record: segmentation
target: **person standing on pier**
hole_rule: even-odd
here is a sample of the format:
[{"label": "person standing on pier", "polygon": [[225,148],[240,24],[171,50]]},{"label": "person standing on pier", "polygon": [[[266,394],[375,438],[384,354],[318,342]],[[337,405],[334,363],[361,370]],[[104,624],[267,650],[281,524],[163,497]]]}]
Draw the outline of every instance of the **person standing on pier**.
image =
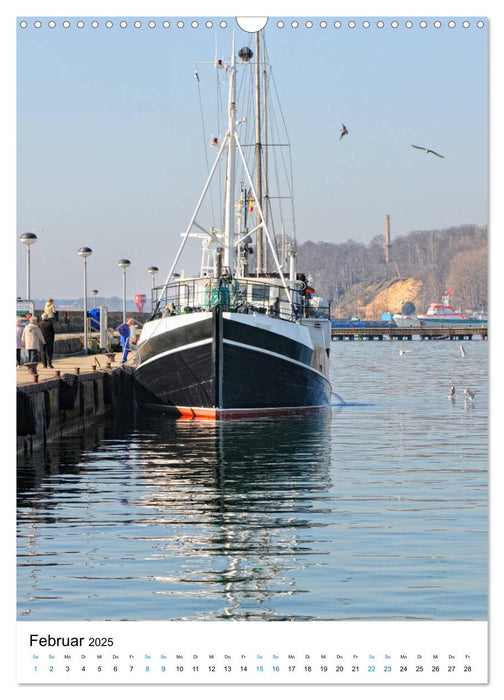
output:
[{"label": "person standing on pier", "polygon": [[42,360],[45,367],[53,368],[52,359],[53,359],[54,343],[55,333],[53,321],[45,311],[41,317],[42,319],[39,326],[45,341],[45,345],[43,349]]},{"label": "person standing on pier", "polygon": [[22,337],[24,328],[21,324],[21,318],[17,316],[16,321],[16,365],[18,368],[21,364]]},{"label": "person standing on pier", "polygon": [[57,313],[54,305],[54,301],[52,298],[48,298],[46,303],[44,307],[44,313],[47,313],[48,317],[54,321],[55,320],[56,320]]},{"label": "person standing on pier", "polygon": [[130,317],[126,322],[117,327],[116,330],[120,336],[120,340],[123,353],[121,361],[121,364],[124,364],[127,360],[128,355],[130,347],[130,333],[131,335],[130,327],[134,325],[135,321]]},{"label": "person standing on pier", "polygon": [[33,362],[37,363],[39,360],[39,353],[45,344],[45,340],[37,323],[37,318],[33,315],[23,330],[22,341],[22,345],[28,352],[28,362]]}]

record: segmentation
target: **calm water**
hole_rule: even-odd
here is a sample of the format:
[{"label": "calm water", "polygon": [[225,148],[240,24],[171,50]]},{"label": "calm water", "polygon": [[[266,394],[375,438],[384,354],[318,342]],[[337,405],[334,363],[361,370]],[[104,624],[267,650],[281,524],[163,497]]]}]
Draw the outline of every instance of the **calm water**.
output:
[{"label": "calm water", "polygon": [[[465,342],[466,357],[462,359],[457,342],[333,342],[331,363],[333,388],[346,402],[317,415],[209,423],[153,419],[131,415],[89,429],[19,463],[18,498],[18,618],[35,620],[250,619],[487,619],[487,342]],[[477,392],[473,404],[463,400],[463,385]],[[456,383],[456,400],[447,399],[450,383]],[[411,351],[400,356],[399,347]]]}]

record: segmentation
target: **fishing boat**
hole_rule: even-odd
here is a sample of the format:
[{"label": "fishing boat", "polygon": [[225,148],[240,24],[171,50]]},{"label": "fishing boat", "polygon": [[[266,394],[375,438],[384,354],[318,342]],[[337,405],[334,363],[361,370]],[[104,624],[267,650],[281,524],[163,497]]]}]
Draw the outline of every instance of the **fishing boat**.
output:
[{"label": "fishing boat", "polygon": [[[282,411],[296,411],[326,406],[330,404],[329,357],[331,333],[329,305],[317,297],[306,276],[297,271],[295,239],[274,230],[268,210],[273,198],[266,179],[267,133],[261,125],[265,119],[260,78],[266,75],[267,63],[259,58],[260,46],[265,53],[264,37],[262,32],[255,35],[255,51],[245,46],[236,57],[234,38],[231,59],[227,62],[215,59],[215,66],[228,83],[227,128],[223,138],[213,137],[213,145],[218,151],[195,209],[190,219],[164,284],[153,289],[153,317],[144,324],[138,341],[134,376],[138,404],[159,408],[178,417],[216,419],[221,417],[259,415]],[[223,221],[219,224],[200,224],[203,203],[220,168],[224,171]],[[237,71],[253,78],[255,137],[250,144],[250,131],[241,138],[247,122],[237,101]],[[183,249],[190,238],[199,238],[202,246],[200,271],[195,277],[175,272]]]}]

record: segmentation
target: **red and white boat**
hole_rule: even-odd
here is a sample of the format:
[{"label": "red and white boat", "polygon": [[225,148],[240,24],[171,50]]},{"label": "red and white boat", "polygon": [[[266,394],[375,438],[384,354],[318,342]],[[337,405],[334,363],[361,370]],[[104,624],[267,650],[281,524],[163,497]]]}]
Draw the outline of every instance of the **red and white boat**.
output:
[{"label": "red and white boat", "polygon": [[442,297],[442,303],[432,303],[428,308],[426,314],[418,314],[417,318],[422,326],[450,326],[457,325],[466,327],[487,325],[487,316],[482,314],[469,314],[461,312],[456,312],[449,303],[452,290],[448,289]]}]

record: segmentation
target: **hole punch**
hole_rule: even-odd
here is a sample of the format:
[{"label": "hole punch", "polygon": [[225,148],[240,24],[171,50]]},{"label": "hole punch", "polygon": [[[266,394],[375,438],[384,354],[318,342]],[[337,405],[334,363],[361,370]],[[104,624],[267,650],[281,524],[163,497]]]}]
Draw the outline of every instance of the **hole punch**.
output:
[{"label": "hole punch", "polygon": [[267,17],[237,17],[236,20],[238,24],[241,29],[250,33],[255,33],[261,30],[266,26],[268,19]]}]

